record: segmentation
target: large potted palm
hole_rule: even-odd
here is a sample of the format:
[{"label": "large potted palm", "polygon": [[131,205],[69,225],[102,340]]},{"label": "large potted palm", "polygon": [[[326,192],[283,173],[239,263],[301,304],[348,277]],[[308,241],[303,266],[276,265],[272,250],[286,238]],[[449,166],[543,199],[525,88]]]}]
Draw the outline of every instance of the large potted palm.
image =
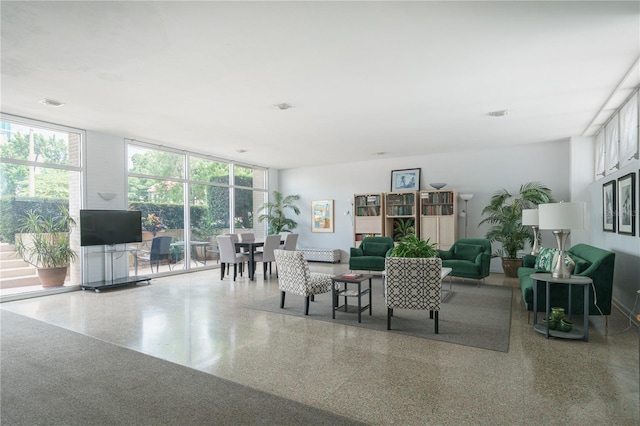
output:
[{"label": "large potted palm", "polygon": [[501,243],[502,247],[494,252],[493,257],[502,257],[502,265],[505,275],[509,277],[516,277],[518,268],[522,265],[522,259],[518,257],[518,251],[523,249],[526,241],[533,245],[534,236],[530,227],[522,225],[522,210],[531,209],[540,204],[553,202],[552,191],[545,185],[539,182],[530,182],[522,185],[519,191],[515,196],[505,189],[501,189],[495,192],[490,200],[490,204],[483,209],[482,216],[487,215],[479,224],[487,223],[491,226],[485,237],[492,242]]},{"label": "large potted palm", "polygon": [[295,195],[283,196],[279,191],[273,191],[273,201],[265,203],[258,211],[263,213],[259,215],[258,219],[261,223],[266,220],[268,225],[268,234],[277,234],[283,232],[291,232],[297,226],[297,222],[285,215],[286,210],[292,210],[296,215],[300,215],[300,210],[294,203],[300,199],[300,195]]},{"label": "large potted palm", "polygon": [[16,242],[16,252],[28,263],[36,267],[41,284],[44,288],[63,286],[70,262],[78,257],[76,251],[71,248],[70,241],[70,234],[75,221],[70,215],[68,209],[64,206],[60,206],[60,214],[56,217],[48,218],[33,210],[27,212],[25,217],[22,221],[20,230],[22,233],[17,235]]}]

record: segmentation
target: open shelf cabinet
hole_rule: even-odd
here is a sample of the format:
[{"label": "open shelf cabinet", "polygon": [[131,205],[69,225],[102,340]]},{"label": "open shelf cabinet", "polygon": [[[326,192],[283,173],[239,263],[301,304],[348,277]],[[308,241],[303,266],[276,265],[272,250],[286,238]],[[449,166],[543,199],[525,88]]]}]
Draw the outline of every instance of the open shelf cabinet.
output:
[{"label": "open shelf cabinet", "polygon": [[418,206],[418,195],[417,191],[404,191],[402,192],[395,192],[385,193],[385,235],[393,237],[394,241],[398,241],[405,235],[412,234],[419,235]]},{"label": "open shelf cabinet", "polygon": [[425,240],[429,239],[431,243],[435,244],[438,249],[446,250],[450,248],[457,239],[457,222],[458,212],[457,193],[453,190],[420,191],[420,237]]},{"label": "open shelf cabinet", "polygon": [[354,194],[354,246],[357,247],[364,237],[375,236],[384,236],[384,197],[382,193],[374,193],[372,194]]}]

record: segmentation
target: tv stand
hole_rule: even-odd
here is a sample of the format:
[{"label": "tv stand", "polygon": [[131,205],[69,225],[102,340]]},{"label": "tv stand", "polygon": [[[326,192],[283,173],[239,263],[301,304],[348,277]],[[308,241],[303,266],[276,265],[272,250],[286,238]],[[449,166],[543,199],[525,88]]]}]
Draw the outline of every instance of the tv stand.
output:
[{"label": "tv stand", "polygon": [[[136,285],[141,282],[146,282],[148,286],[150,283],[151,277],[147,276],[140,276],[136,275],[131,277],[113,278],[114,274],[113,273],[114,268],[113,261],[113,255],[117,252],[129,252],[129,249],[121,250],[117,250],[112,246],[105,246],[105,253],[110,253],[110,275],[111,279],[107,280],[101,280],[82,284],[80,289],[85,290],[89,289],[93,290],[97,293],[104,289],[108,289],[126,286]],[[112,248],[107,251],[106,247]],[[105,266],[105,273],[107,268]]]},{"label": "tv stand", "polygon": [[134,276],[130,277],[119,278],[114,280],[105,280],[86,283],[81,286],[82,290],[88,290],[86,289],[94,290],[97,294],[102,290],[126,286],[131,286],[146,281],[148,286],[150,283],[151,277],[147,276]]}]

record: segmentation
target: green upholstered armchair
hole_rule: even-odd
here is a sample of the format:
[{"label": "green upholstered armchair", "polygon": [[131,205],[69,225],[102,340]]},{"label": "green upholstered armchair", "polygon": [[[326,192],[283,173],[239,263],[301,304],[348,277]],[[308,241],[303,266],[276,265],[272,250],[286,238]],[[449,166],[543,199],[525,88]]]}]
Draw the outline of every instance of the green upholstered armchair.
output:
[{"label": "green upholstered armchair", "polygon": [[478,280],[478,286],[480,281],[489,275],[491,256],[491,242],[487,239],[458,239],[449,250],[438,250],[438,255],[442,260],[442,268],[447,267],[452,268],[451,276]]},{"label": "green upholstered armchair", "polygon": [[350,249],[349,269],[354,270],[379,271],[384,271],[385,267],[385,257],[387,257],[390,250],[394,248],[394,243],[392,237],[364,237],[359,247]]}]

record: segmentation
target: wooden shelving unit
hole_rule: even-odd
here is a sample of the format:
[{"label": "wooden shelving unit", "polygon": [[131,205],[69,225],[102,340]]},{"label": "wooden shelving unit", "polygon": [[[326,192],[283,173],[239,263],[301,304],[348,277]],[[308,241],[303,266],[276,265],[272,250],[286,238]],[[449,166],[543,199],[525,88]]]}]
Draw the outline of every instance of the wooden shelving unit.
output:
[{"label": "wooden shelving unit", "polygon": [[372,194],[354,194],[354,246],[357,247],[364,237],[373,236],[383,236],[385,224],[384,221],[384,197],[382,193],[376,193]]},{"label": "wooden shelving unit", "polygon": [[395,192],[385,193],[385,235],[393,237],[396,242],[403,236],[412,233],[419,236],[418,205],[418,191],[404,191],[402,192]]},{"label": "wooden shelving unit", "polygon": [[453,190],[420,191],[420,237],[425,240],[428,238],[430,242],[435,244],[438,249],[446,250],[450,248],[457,239],[457,224],[458,210],[457,193]]}]

